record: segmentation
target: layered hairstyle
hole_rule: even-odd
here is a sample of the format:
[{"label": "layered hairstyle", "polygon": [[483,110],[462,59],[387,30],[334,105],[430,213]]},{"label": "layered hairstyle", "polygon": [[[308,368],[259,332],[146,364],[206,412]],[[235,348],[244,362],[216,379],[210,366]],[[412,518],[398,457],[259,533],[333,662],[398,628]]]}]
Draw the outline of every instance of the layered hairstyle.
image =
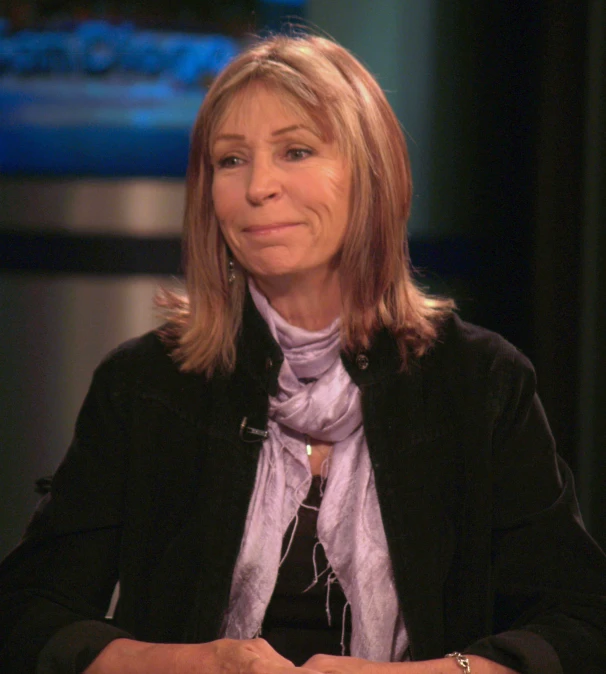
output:
[{"label": "layered hairstyle", "polygon": [[228,271],[230,255],[213,208],[211,147],[218,128],[238,95],[253,95],[256,82],[280,94],[314,125],[327,141],[336,143],[350,165],[352,178],[349,225],[337,260],[342,297],[341,332],[343,350],[352,354],[369,348],[377,331],[385,327],[397,340],[404,368],[410,354],[422,355],[437,338],[439,325],[455,306],[451,300],[429,296],[413,281],[406,232],[412,197],[412,181],[405,138],[397,118],[376,80],[349,51],[326,38],[306,35],[289,36],[278,35],[258,42],[236,57],[215,80],[206,95],[193,128],[186,183],[183,252],[186,293],[162,292],[157,301],[167,320],[161,334],[172,344],[172,353],[182,370],[211,374],[216,371],[229,372],[235,367],[237,338],[241,325],[246,285],[245,271],[235,266],[235,281]]}]

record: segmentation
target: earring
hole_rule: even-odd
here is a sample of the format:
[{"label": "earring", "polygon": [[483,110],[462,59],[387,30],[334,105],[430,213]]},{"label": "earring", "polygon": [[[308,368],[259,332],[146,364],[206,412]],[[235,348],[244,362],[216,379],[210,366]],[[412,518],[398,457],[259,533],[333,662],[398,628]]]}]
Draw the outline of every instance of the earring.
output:
[{"label": "earring", "polygon": [[234,283],[236,279],[234,260],[231,257],[228,262],[228,273],[227,278],[228,282],[230,285]]}]

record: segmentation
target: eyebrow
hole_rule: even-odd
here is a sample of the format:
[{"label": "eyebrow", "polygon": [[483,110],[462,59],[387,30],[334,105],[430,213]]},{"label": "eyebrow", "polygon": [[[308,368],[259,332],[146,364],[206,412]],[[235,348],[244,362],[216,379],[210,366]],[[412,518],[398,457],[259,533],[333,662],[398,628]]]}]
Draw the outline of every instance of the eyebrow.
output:
[{"label": "eyebrow", "polygon": [[272,137],[278,136],[287,133],[301,129],[308,131],[315,134],[313,130],[309,127],[305,125],[301,124],[295,124],[272,132]]},{"label": "eyebrow", "polygon": [[[297,124],[279,129],[271,133],[271,137],[277,137],[300,129],[308,131],[317,137],[317,133],[314,130],[307,126],[302,124]],[[225,140],[245,140],[245,136],[241,134],[220,134],[215,137],[214,142]]]}]

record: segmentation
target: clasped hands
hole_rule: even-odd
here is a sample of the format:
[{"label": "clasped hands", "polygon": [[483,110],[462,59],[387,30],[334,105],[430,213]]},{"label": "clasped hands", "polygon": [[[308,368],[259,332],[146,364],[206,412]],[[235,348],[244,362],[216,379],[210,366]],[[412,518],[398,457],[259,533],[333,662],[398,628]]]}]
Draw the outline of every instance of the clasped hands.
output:
[{"label": "clasped hands", "polygon": [[[296,666],[273,649],[263,638],[245,640],[221,639],[209,643],[187,644],[157,644],[141,642],[129,639],[116,639],[109,644],[86,670],[84,674],[460,674],[460,668],[452,658],[400,663],[380,663],[352,657],[320,655],[315,655],[300,667]],[[516,674],[511,670],[484,658],[469,656],[473,674]]]},{"label": "clasped hands", "polygon": [[[212,647],[213,652],[208,665],[221,663],[218,671],[225,674],[457,674],[460,669],[451,659],[442,659],[422,662],[398,663],[380,663],[352,657],[341,656],[315,655],[300,667],[295,666],[271,647],[264,639],[238,640],[223,639],[203,645]],[[176,672],[194,672],[194,670],[177,668]],[[505,674],[506,670],[495,670],[495,674]],[[216,670],[203,668],[204,673]],[[482,669],[482,672],[492,671]]]},{"label": "clasped hands", "polygon": [[[215,647],[214,662],[221,662],[220,672],[227,674],[458,674],[461,670],[455,661],[450,658],[423,661],[391,663],[375,662],[353,657],[321,655],[315,655],[300,667],[296,667],[271,647],[265,640],[260,638],[240,641],[225,639],[219,640],[205,645]],[[480,657],[470,656],[474,674],[517,674],[512,670]]]},{"label": "clasped hands", "polygon": [[[299,668],[277,652],[262,638],[247,640],[239,640],[223,639],[204,645],[211,646],[214,652],[209,654],[208,665],[220,663],[220,672],[227,674],[380,674],[374,667],[380,664],[356,658],[321,655],[315,655]],[[191,659],[186,651],[181,653],[183,657],[179,658],[184,666]],[[177,666],[176,672],[195,672],[186,666],[182,668]],[[192,645],[192,655],[197,646]],[[209,672],[215,670],[209,668]]]}]

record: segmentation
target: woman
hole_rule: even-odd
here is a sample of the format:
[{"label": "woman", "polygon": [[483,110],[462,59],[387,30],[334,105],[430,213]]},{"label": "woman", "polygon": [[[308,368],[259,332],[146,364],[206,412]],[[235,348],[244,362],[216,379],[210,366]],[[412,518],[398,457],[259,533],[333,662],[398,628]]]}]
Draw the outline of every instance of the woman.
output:
[{"label": "woman", "polygon": [[[5,561],[0,579],[2,665],[10,672],[282,673],[301,672],[544,674],[606,671],[606,562],[580,523],[569,470],[559,461],[536,393],[533,369],[519,352],[496,335],[459,321],[450,302],[429,297],[412,282],[404,235],[412,190],[406,148],[399,124],[375,80],[347,51],[326,39],[274,37],[248,49],[220,75],[207,94],[194,129],[188,174],[185,231],[187,298],[165,295],[165,328],[120,347],[97,370],[76,426],[74,441],[20,547]],[[103,619],[117,579],[121,594],[113,619]],[[327,625],[324,604],[338,625]]]}]

